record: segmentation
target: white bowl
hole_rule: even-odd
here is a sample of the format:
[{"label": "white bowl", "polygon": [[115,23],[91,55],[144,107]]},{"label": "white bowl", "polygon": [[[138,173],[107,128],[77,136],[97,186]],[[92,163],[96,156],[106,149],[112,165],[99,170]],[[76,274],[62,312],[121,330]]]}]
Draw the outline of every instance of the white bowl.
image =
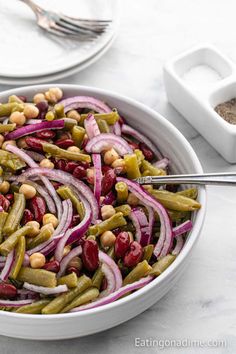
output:
[{"label": "white bowl", "polygon": [[[73,313],[53,315],[29,315],[0,311],[0,334],[12,337],[42,340],[50,340],[63,339],[83,336],[99,332],[115,326],[124,322],[130,319],[144,311],[160,299],[178,280],[191,257],[191,253],[199,236],[203,224],[206,207],[206,193],[205,188],[200,188],[198,198],[203,207],[193,216],[194,226],[183,249],[178,257],[166,271],[153,281],[146,286],[132,294],[113,303],[93,309],[77,313]],[[56,85],[62,88],[66,96],[83,95],[90,95],[104,100],[112,107],[116,107],[123,116],[127,118],[128,122],[133,126],[138,128],[158,145],[165,156],[169,157],[172,162],[172,169],[174,172],[189,173],[201,173],[202,169],[201,165],[195,153],[188,142],[183,136],[175,127],[159,114],[145,106],[135,101],[104,90],[73,85]],[[3,102],[8,96],[13,94],[31,97],[37,92],[41,92],[47,90],[51,85],[40,85],[38,86],[25,87],[7,91],[0,93],[0,101]]]}]

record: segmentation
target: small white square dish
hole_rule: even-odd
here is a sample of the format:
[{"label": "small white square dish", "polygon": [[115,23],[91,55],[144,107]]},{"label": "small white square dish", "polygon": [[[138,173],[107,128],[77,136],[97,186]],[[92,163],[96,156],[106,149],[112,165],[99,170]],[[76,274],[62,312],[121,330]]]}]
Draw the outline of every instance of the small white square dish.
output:
[{"label": "small white square dish", "polygon": [[236,125],[230,123],[224,119],[215,111],[216,106],[226,102],[236,97],[236,68],[234,64],[217,49],[213,46],[204,44],[193,48],[168,61],[164,67],[164,78],[167,95],[169,101],[186,119],[229,163],[236,163]]}]

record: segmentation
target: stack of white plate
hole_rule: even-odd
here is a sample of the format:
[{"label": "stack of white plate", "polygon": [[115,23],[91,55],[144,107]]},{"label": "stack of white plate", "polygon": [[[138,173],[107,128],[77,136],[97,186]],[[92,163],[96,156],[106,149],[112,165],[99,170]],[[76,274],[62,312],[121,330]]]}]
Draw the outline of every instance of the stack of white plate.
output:
[{"label": "stack of white plate", "polygon": [[118,24],[118,12],[117,1],[111,0],[37,0],[37,4],[45,8],[60,12],[75,17],[80,17],[92,19],[112,19],[112,22],[104,33],[94,40],[89,42],[82,42],[51,35],[37,26],[35,16],[30,8],[18,0],[4,1],[6,0],[0,0],[0,21],[1,25],[0,38],[1,47],[0,54],[0,84],[13,85],[20,85],[37,84],[47,82],[54,81],[73,74],[84,69],[100,58],[108,49],[111,45],[114,39]]}]

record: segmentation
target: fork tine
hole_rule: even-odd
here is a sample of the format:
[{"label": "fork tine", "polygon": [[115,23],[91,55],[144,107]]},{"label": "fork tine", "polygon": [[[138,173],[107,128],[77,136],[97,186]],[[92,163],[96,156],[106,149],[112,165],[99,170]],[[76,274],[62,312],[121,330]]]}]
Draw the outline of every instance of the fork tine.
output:
[{"label": "fork tine", "polygon": [[79,28],[82,30],[91,31],[101,33],[109,26],[106,24],[96,24],[92,22],[89,24],[88,22],[76,21],[72,18],[67,16],[61,15],[59,16],[60,20],[78,28]]},{"label": "fork tine", "polygon": [[91,35],[96,33],[99,34],[104,32],[104,30],[102,29],[93,29],[82,26],[79,25],[60,17],[56,22],[60,24],[62,26],[71,30],[73,30],[79,33],[84,34],[89,34]]},{"label": "fork tine", "polygon": [[82,41],[91,41],[95,39],[94,37],[90,36],[82,35],[80,34],[65,28],[55,23],[51,23],[49,28],[48,29],[51,33],[65,37],[74,39]]},{"label": "fork tine", "polygon": [[95,20],[94,18],[94,20],[83,18],[78,18],[66,15],[67,16],[63,16],[75,22],[81,22],[90,24],[103,25],[107,25],[113,22],[111,21],[113,20]]}]

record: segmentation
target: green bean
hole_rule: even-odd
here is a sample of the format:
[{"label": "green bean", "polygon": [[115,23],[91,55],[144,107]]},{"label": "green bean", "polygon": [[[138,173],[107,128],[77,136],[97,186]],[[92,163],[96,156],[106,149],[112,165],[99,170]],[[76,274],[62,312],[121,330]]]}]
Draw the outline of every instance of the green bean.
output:
[{"label": "green bean", "polygon": [[52,288],[57,286],[56,274],[55,273],[42,269],[35,269],[27,267],[22,267],[19,273],[18,274],[17,279],[21,281],[40,286],[48,287]]},{"label": "green bean", "polygon": [[[160,169],[154,166],[149,162],[145,160],[143,160],[142,163],[141,169],[143,173],[142,175],[147,175],[153,176],[162,175],[166,175],[166,172],[162,169]],[[148,171],[147,174],[145,174],[145,171]]]},{"label": "green bean", "polygon": [[0,124],[0,133],[10,132],[14,130],[16,128],[16,124],[14,123],[12,124]]},{"label": "green bean", "polygon": [[136,231],[134,226],[132,222],[129,222],[125,225],[120,227],[121,232],[122,231],[135,233],[135,231]]},{"label": "green bean", "polygon": [[55,145],[48,143],[43,143],[43,151],[51,155],[51,156],[60,158],[74,161],[78,161],[91,162],[91,158],[90,155],[81,153],[79,152],[73,152],[66,150],[60,148]]},{"label": "green bean", "polygon": [[72,139],[74,142],[76,146],[80,148],[84,139],[85,133],[86,132],[84,128],[79,126],[74,126],[72,129]]},{"label": "green bean", "polygon": [[127,200],[128,196],[128,187],[126,183],[122,182],[117,182],[115,185],[115,189],[117,193],[117,199],[118,203],[123,203]]},{"label": "green bean", "polygon": [[81,293],[92,285],[91,279],[85,275],[80,276],[78,279],[77,287],[69,291],[58,296],[51,301],[47,306],[43,308],[42,313],[45,314],[53,314],[60,313],[62,309],[66,307],[69,304]]},{"label": "green bean", "polygon": [[115,207],[116,212],[122,212],[123,216],[125,216],[125,217],[129,215],[131,211],[131,208],[129,204],[125,204]]},{"label": "green bean", "polygon": [[197,188],[189,188],[191,189],[187,189],[177,192],[176,194],[180,195],[196,200],[197,196],[198,196],[198,192]]},{"label": "green bean", "polygon": [[76,275],[75,272],[73,272],[69,274],[64,276],[60,277],[57,282],[58,285],[65,285],[63,284],[67,285],[68,288],[75,288],[77,286],[77,282],[78,280]]},{"label": "green bean", "polygon": [[11,115],[13,109],[19,106],[18,105],[18,104],[14,102],[13,103],[9,103],[1,104],[0,107],[0,117],[9,116],[10,116],[10,113]]},{"label": "green bean", "polygon": [[41,314],[42,309],[47,305],[49,304],[51,300],[47,299],[43,299],[32,303],[28,305],[25,305],[19,308],[14,312],[18,313],[33,314]]},{"label": "green bean", "polygon": [[127,223],[121,212],[118,212],[111,217],[105,220],[98,224],[94,225],[89,228],[89,233],[93,235],[98,236],[105,232],[127,224]]},{"label": "green bean", "polygon": [[16,279],[19,272],[23,264],[24,260],[26,246],[25,237],[23,236],[21,236],[17,244],[16,255],[12,270],[11,271],[11,275],[10,273],[11,278]]},{"label": "green bean", "polygon": [[8,214],[7,212],[3,211],[1,212],[0,213],[0,243],[2,243],[3,237],[3,228],[5,224]]},{"label": "green bean", "polygon": [[25,209],[25,205],[26,203],[24,194],[19,193],[15,193],[14,196],[14,202],[9,213],[3,229],[4,236],[5,235],[9,235],[15,231],[18,227],[20,224],[21,219],[23,215]]},{"label": "green bean", "polygon": [[135,149],[134,152],[136,154],[138,162],[138,166],[141,167],[142,163],[142,162],[145,158],[141,150],[137,149]]},{"label": "green bean", "polygon": [[47,121],[51,121],[55,119],[56,117],[55,113],[52,111],[48,111],[45,116],[45,118]]},{"label": "green bean", "polygon": [[93,287],[90,288],[86,290],[77,297],[68,305],[61,311],[61,313],[65,313],[70,311],[70,310],[74,308],[90,302],[95,299],[99,296],[99,291],[97,288]]},{"label": "green bean", "polygon": [[115,257],[115,253],[114,246],[112,246],[112,248],[111,246],[107,252],[108,256],[112,258],[113,260]]},{"label": "green bean", "polygon": [[15,155],[7,151],[1,150],[0,148],[0,165],[1,165],[14,171],[26,166],[26,164]]},{"label": "green bean", "polygon": [[174,255],[168,254],[155,263],[153,264],[152,268],[149,273],[149,275],[159,276],[162,272],[168,268],[175,259],[176,257]]},{"label": "green bean", "polygon": [[109,133],[110,131],[108,123],[107,124],[106,120],[102,119],[98,119],[97,122],[99,129],[101,133]]},{"label": "green bean", "polygon": [[126,155],[124,157],[125,164],[126,168],[127,176],[129,179],[134,179],[140,177],[141,175],[139,168],[137,156],[134,152],[134,154]]},{"label": "green bean", "polygon": [[190,219],[191,215],[189,211],[188,212],[184,211],[177,211],[171,210],[167,210],[168,213],[172,221],[176,222],[180,222],[183,219]]},{"label": "green bean", "polygon": [[32,227],[30,226],[26,225],[16,231],[6,238],[4,242],[0,245],[0,253],[5,256],[7,255],[14,249],[18,242],[21,237],[27,235],[30,231],[31,233]]},{"label": "green bean", "polygon": [[58,103],[59,104],[55,104],[54,109],[55,113],[57,118],[61,118],[65,117],[64,108],[64,106],[62,104]]},{"label": "green bean", "polygon": [[[106,121],[108,125],[114,125],[119,119],[120,118],[118,113],[117,110],[113,110],[112,112],[108,113],[104,113],[94,114],[95,119],[97,120],[101,119]],[[86,114],[81,114],[81,119],[79,123],[79,125],[83,125],[85,120],[90,112]]]},{"label": "green bean", "polygon": [[100,290],[104,276],[103,272],[102,271],[100,266],[95,272],[92,278],[92,286],[95,287]]},{"label": "green bean", "polygon": [[151,258],[153,253],[154,247],[152,244],[150,244],[144,247],[143,248],[143,260],[147,260],[145,261],[149,262]]},{"label": "green bean", "polygon": [[53,233],[53,228],[47,227],[49,228],[42,228],[42,229],[36,237],[27,239],[27,250],[32,249],[36,247],[42,243],[47,241],[48,240],[49,240]]},{"label": "green bean", "polygon": [[70,199],[73,205],[76,209],[81,219],[82,220],[84,216],[84,209],[83,205],[77,197],[69,186],[62,185],[64,186],[60,186],[57,190],[58,195],[59,194],[62,199],[67,200],[65,199]]},{"label": "green bean", "polygon": [[145,276],[150,272],[152,268],[148,263],[146,260],[144,260],[136,265],[136,266],[125,278],[123,282],[123,284],[124,286],[132,283],[139,280],[141,278]]},{"label": "green bean", "polygon": [[72,129],[76,126],[77,126],[78,123],[76,119],[66,117],[61,119],[65,120],[64,121],[64,126],[63,130],[72,131]]},{"label": "green bean", "polygon": [[8,102],[9,103],[13,103],[24,104],[24,103],[19,97],[15,95],[11,95],[10,97],[9,95]]},{"label": "green bean", "polygon": [[198,202],[194,200],[184,196],[167,191],[163,190],[154,190],[151,192],[155,199],[156,199],[165,207],[172,210],[183,211],[193,211],[199,209],[201,206]]}]

